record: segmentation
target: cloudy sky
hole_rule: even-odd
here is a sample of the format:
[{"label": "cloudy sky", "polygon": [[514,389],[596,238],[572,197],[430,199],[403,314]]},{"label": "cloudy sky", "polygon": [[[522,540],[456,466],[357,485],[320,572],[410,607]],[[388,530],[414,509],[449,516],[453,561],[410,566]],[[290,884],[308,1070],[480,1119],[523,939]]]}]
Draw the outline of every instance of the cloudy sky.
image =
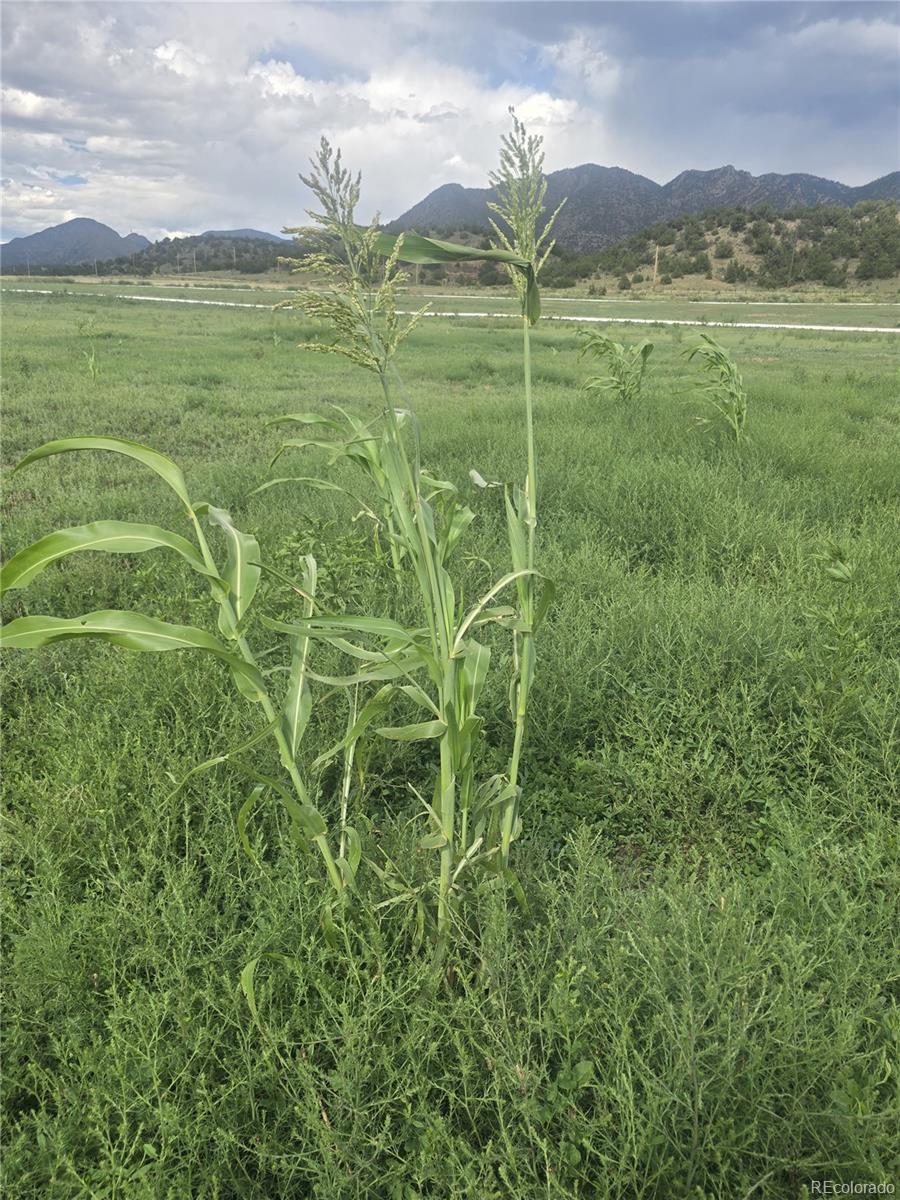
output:
[{"label": "cloudy sky", "polygon": [[364,172],[363,208],[393,218],[445,181],[483,187],[511,106],[545,138],[548,170],[585,162],[622,166],[664,182],[685,168],[710,168],[730,163],[754,173],[804,171],[857,185],[898,168],[899,6],[875,2],[705,2],[399,3],[81,3],[8,0],[3,7],[3,241],[81,215],[155,238],[173,233],[248,226],[275,231],[302,222],[307,195],[296,177],[323,132],[344,149],[346,161]]}]

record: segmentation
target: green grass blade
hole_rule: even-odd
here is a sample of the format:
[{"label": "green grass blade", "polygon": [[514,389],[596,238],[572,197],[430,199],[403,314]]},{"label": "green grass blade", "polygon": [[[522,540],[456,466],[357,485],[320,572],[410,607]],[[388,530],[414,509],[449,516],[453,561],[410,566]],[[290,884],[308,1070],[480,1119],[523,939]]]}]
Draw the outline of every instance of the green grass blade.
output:
[{"label": "green grass blade", "polygon": [[439,720],[426,722],[417,723],[399,727],[382,727],[375,729],[378,735],[389,740],[402,741],[414,741],[427,740],[441,737],[447,730],[446,722]]},{"label": "green grass blade", "polygon": [[283,414],[275,417],[265,422],[266,427],[274,425],[291,423],[307,426],[323,426],[335,429],[340,429],[340,423],[332,418],[328,418],[312,412],[304,412],[305,413]]},{"label": "green grass blade", "polygon": [[255,495],[267,490],[272,487],[290,483],[298,483],[307,485],[315,490],[336,492],[345,495],[359,505],[361,511],[372,520],[379,521],[376,513],[363,501],[353,493],[341,486],[330,481],[315,477],[297,476],[281,477],[266,481],[251,491],[248,495]]}]

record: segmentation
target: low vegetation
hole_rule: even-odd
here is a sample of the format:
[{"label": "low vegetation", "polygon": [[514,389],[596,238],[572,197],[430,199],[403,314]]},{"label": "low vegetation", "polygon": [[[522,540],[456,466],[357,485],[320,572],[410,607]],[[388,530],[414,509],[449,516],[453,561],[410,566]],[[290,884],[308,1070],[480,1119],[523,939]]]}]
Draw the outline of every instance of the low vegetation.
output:
[{"label": "low vegetation", "polygon": [[[895,616],[898,419],[883,335],[725,329],[699,344],[679,329],[658,333],[637,404],[599,406],[584,397],[575,326],[528,322],[529,274],[542,250],[513,223],[495,262],[524,280],[522,335],[505,322],[420,321],[403,344],[403,392],[382,338],[407,332],[387,295],[367,318],[345,322],[372,292],[348,261],[335,278],[330,313],[125,305],[86,296],[8,296],[5,311],[6,465],[52,438],[58,443],[6,480],[7,566],[4,619],[22,630],[43,611],[68,624],[99,603],[192,627],[225,668],[200,655],[131,654],[92,638],[4,656],[6,753],[4,1169],[9,1193],[26,1198],[282,1197],[675,1200],[799,1200],[814,1179],[880,1182],[897,1174],[898,1081]],[[443,795],[511,778],[513,741],[517,790],[489,789],[477,802],[513,817],[515,879],[485,871],[457,908],[444,902],[467,872],[478,807],[446,837]],[[673,400],[696,389],[700,354],[715,384],[752,396],[753,439],[737,454],[691,431]],[[387,250],[389,291],[404,254],[421,262],[462,253],[416,240],[384,246],[373,227],[350,235],[349,254]],[[157,456],[54,453],[90,428],[102,449],[125,435]],[[467,703],[478,685],[469,745],[444,746],[449,704]],[[285,414],[298,437],[275,467],[305,482],[269,487]],[[81,553],[99,528],[120,523],[116,555]],[[453,930],[436,985],[432,945],[448,909]],[[537,411],[523,410],[523,349],[527,346]],[[520,173],[524,214],[540,195],[539,177]],[[173,553],[145,554],[147,512],[160,515],[152,539]],[[537,569],[556,583],[555,603],[543,609]],[[444,673],[417,672],[402,656],[440,660]],[[488,817],[478,854],[504,838]],[[321,353],[337,344],[377,360]],[[87,336],[99,368],[85,370]]]},{"label": "low vegetation", "polygon": [[708,411],[695,419],[702,430],[723,430],[737,446],[746,441],[747,399],[741,375],[736,363],[725,348],[708,334],[702,333],[699,340],[684,352],[688,361],[697,360],[710,381],[699,389]]},{"label": "low vegetation", "polygon": [[609,392],[621,403],[634,403],[638,398],[649,358],[653,350],[653,344],[648,339],[629,347],[614,341],[607,333],[592,331],[581,331],[582,344],[580,358],[588,355],[605,362],[608,374],[588,378],[583,385],[585,390]]}]

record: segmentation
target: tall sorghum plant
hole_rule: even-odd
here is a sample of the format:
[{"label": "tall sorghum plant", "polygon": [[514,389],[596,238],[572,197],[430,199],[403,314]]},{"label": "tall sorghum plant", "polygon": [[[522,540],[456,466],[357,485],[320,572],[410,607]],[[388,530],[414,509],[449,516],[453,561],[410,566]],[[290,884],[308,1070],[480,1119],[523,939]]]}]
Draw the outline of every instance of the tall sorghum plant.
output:
[{"label": "tall sorghum plant", "polygon": [[689,361],[699,357],[701,367],[711,381],[699,389],[710,410],[710,414],[696,417],[698,427],[705,430],[722,429],[737,446],[749,440],[746,432],[747,410],[747,397],[738,367],[726,349],[706,333],[701,333],[699,342],[682,352]]},{"label": "tall sorghum plant", "polygon": [[[515,835],[518,816],[519,774],[530,692],[535,670],[535,630],[543,614],[536,584],[535,549],[538,514],[538,492],[534,436],[530,328],[537,316],[529,309],[529,278],[513,267],[508,268],[522,304],[523,358],[527,463],[525,486],[513,485],[505,487],[505,504],[513,569],[518,573],[517,585],[521,624],[513,633],[514,678],[511,690],[512,712],[515,728],[513,746],[509,766],[509,795],[502,808],[500,856],[502,865],[508,865],[511,843]],[[522,122],[512,113],[513,131],[502,139],[499,169],[490,176],[497,199],[487,205],[499,220],[490,220],[498,245],[529,263],[532,287],[555,242],[548,238],[563,203],[542,223],[547,184],[543,171],[542,139],[528,134]],[[545,586],[542,603],[549,603],[550,591]]]},{"label": "tall sorghum plant", "polygon": [[[148,447],[119,438],[87,437],[50,442],[29,454],[19,466],[75,449],[115,452],[147,466],[166,482],[182,506],[194,540],[160,527],[111,520],[57,531],[18,553],[4,565],[0,586],[22,588],[49,564],[86,549],[127,555],[163,547],[178,553],[205,583],[218,613],[218,635],[133,612],[101,611],[70,619],[39,616],[18,617],[3,628],[3,645],[24,650],[64,639],[89,637],[137,651],[204,650],[228,665],[239,693],[262,709],[263,724],[245,743],[194,768],[192,774],[227,762],[255,785],[238,814],[238,834],[249,853],[246,825],[251,808],[264,790],[279,795],[289,814],[296,844],[317,846],[334,893],[344,899],[354,892],[364,853],[360,836],[349,820],[354,757],[361,738],[373,732],[388,740],[432,742],[436,747],[435,781],[429,796],[414,790],[426,827],[418,844],[437,855],[433,877],[417,884],[412,868],[365,859],[388,886],[387,904],[409,903],[419,938],[430,927],[440,952],[446,945],[459,897],[471,881],[486,873],[509,877],[509,848],[515,834],[519,767],[533,661],[533,638],[551,592],[535,588],[536,475],[531,397],[529,326],[540,316],[536,276],[546,251],[536,229],[544,192],[538,143],[516,121],[500,165],[497,212],[511,229],[505,248],[475,250],[412,235],[394,239],[354,220],[360,185],[324,140],[306,181],[321,206],[312,216],[322,244],[302,265],[326,280],[326,290],[304,293],[298,300],[309,316],[329,324],[333,338],[310,349],[343,355],[377,378],[383,406],[376,420],[364,421],[339,408],[334,415],[295,412],[276,419],[303,431],[278,451],[324,449],[332,462],[347,458],[363,468],[375,496],[372,503],[354,496],[390,551],[395,576],[414,579],[422,622],[409,627],[390,615],[333,615],[316,600],[316,562],[308,555],[300,582],[287,579],[302,606],[297,619],[279,622],[259,612],[258,585],[264,568],[286,580],[279,570],[264,565],[256,537],[239,531],[226,511],[190,499],[182,472],[173,461]],[[419,431],[393,358],[419,316],[402,322],[396,304],[401,262],[452,262],[487,258],[510,266],[522,298],[525,360],[527,468],[525,484],[505,490],[513,567],[466,609],[453,567],[453,553],[475,516],[455,487],[422,468]],[[492,657],[480,634],[489,623],[508,628],[514,637],[516,676],[513,687],[515,728],[509,775],[478,775],[483,720],[478,709]],[[345,735],[311,764],[301,762],[301,743],[313,703],[310,682],[347,690],[349,715]],[[328,804],[309,783],[337,756],[344,756],[340,793],[330,805],[340,825],[336,837],[327,826]],[[252,643],[267,633],[286,638],[287,666],[262,672]],[[310,665],[315,642],[341,652],[352,662],[346,675],[324,676]],[[285,779],[262,774],[247,757],[268,736],[276,741]],[[308,486],[344,491],[334,480],[294,476]],[[217,558],[202,521],[216,528],[223,544]],[[502,592],[517,587],[519,606],[500,603]],[[414,722],[397,712],[399,706],[418,710]]]},{"label": "tall sorghum plant", "polygon": [[[512,264],[525,280],[523,296],[533,307],[537,299],[529,262],[514,250],[476,251],[411,235],[394,239],[379,234],[375,222],[364,228],[354,218],[360,187],[324,139],[306,182],[320,206],[311,216],[322,242],[333,250],[305,257],[298,265],[328,282],[327,291],[302,293],[293,303],[331,327],[332,340],[310,344],[315,351],[341,354],[377,376],[383,401],[380,418],[365,423],[344,413],[342,422],[308,413],[287,414],[279,421],[322,425],[330,436],[292,438],[281,449],[325,449],[331,462],[347,457],[362,465],[379,500],[367,510],[392,548],[394,567],[410,571],[416,582],[423,624],[411,629],[388,617],[319,615],[281,629],[330,644],[355,660],[356,670],[328,681],[363,690],[367,696],[346,736],[322,760],[348,749],[371,726],[382,738],[437,742],[437,770],[431,797],[418,796],[427,826],[419,845],[438,852],[437,878],[420,888],[404,887],[393,899],[413,901],[427,921],[430,913],[439,946],[445,944],[457,895],[478,868],[499,872],[507,869],[509,836],[504,843],[498,809],[506,813],[515,783],[500,776],[480,781],[477,770],[482,721],[477,709],[490,665],[490,649],[475,636],[485,624],[522,625],[522,613],[496,602],[506,588],[536,574],[524,557],[465,612],[450,558],[475,516],[452,485],[423,470],[419,430],[394,361],[396,350],[419,317],[402,324],[396,310],[396,288],[404,278],[397,263],[491,257]],[[416,705],[425,719],[404,725],[381,724],[397,702]]]},{"label": "tall sorghum plant", "polygon": [[[163,652],[191,649],[205,651],[228,666],[239,695],[261,708],[265,725],[245,743],[197,767],[190,774],[227,762],[256,785],[239,815],[241,838],[250,806],[264,790],[279,795],[290,816],[297,845],[316,845],[335,893],[343,893],[356,868],[335,854],[324,817],[313,801],[300,762],[300,745],[309,715],[308,640],[303,634],[289,634],[290,664],[285,687],[276,693],[271,674],[260,671],[250,639],[260,574],[260,548],[256,538],[237,529],[227,511],[191,500],[182,471],[171,459],[144,445],[113,437],[82,437],[51,441],[28,454],[16,469],[60,453],[84,450],[114,452],[141,463],[163,479],[178,499],[193,534],[193,540],[162,527],[123,521],[101,521],[55,531],[8,559],[0,573],[0,590],[25,588],[42,570],[76,552],[89,551],[131,555],[161,548],[173,551],[204,581],[217,614],[218,637],[201,628],[173,624],[133,611],[103,610],[68,619],[46,616],[23,616],[2,627],[2,643],[6,648],[31,649],[67,639],[92,638],[134,651]],[[282,781],[261,773],[244,759],[248,751],[268,736],[275,740],[285,777]],[[219,529],[224,546],[217,562],[201,518]],[[311,557],[305,565],[303,592],[314,605],[315,563]]]}]

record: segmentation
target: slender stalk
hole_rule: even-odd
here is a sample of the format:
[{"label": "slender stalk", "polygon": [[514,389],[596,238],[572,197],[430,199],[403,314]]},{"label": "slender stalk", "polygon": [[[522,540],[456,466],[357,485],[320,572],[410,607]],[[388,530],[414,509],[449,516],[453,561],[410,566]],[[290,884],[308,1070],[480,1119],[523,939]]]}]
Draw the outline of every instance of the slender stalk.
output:
[{"label": "slender stalk", "polygon": [[537,520],[537,488],[535,454],[530,345],[530,323],[527,316],[523,316],[523,357],[526,416],[527,447],[528,563],[529,570],[534,568],[535,533]]},{"label": "slender stalk", "polygon": [[[263,690],[260,702],[267,720],[272,726],[272,732],[278,746],[280,758],[292,781],[295,791],[303,805],[310,805],[309,795],[284,733],[276,719],[276,710],[267,693]],[[330,881],[337,892],[343,892],[344,883],[325,836],[321,835],[314,840],[323,858]],[[208,568],[219,574],[210,548],[196,514],[191,510],[190,514],[202,556]],[[255,658],[245,638],[240,635],[235,641],[243,660],[253,667],[257,666]],[[228,614],[235,627],[237,623],[233,607],[228,596],[223,594],[218,601]]]},{"label": "slender stalk", "polygon": [[[526,414],[527,460],[526,505],[527,545],[527,564],[529,569],[534,569],[537,514],[537,488],[535,454],[530,345],[530,324],[527,316],[523,316],[523,361]],[[533,674],[535,649],[533,632],[529,629],[519,635],[515,635],[518,645],[519,670],[514,739],[509,770],[509,779],[514,788],[518,786],[519,769],[524,736],[531,678]],[[504,868],[508,867],[518,801],[515,793],[505,802],[501,815],[501,830],[500,861]],[[524,602],[526,621],[531,622],[534,616],[534,587],[533,576],[527,576],[521,582],[521,592]]]},{"label": "slender stalk", "polygon": [[[351,777],[356,745],[354,740],[347,748],[345,754],[341,801],[341,815],[340,822],[341,826],[339,854],[342,858],[346,856],[347,831],[347,823]],[[347,731],[352,730],[357,718],[359,684],[354,687],[352,700],[349,707]]]},{"label": "slender stalk", "polygon": [[450,925],[450,910],[449,901],[454,859],[455,792],[456,788],[452,750],[449,737],[445,734],[440,743],[440,815],[442,832],[446,840],[441,850],[437,920],[437,939],[439,956],[446,941]]}]

